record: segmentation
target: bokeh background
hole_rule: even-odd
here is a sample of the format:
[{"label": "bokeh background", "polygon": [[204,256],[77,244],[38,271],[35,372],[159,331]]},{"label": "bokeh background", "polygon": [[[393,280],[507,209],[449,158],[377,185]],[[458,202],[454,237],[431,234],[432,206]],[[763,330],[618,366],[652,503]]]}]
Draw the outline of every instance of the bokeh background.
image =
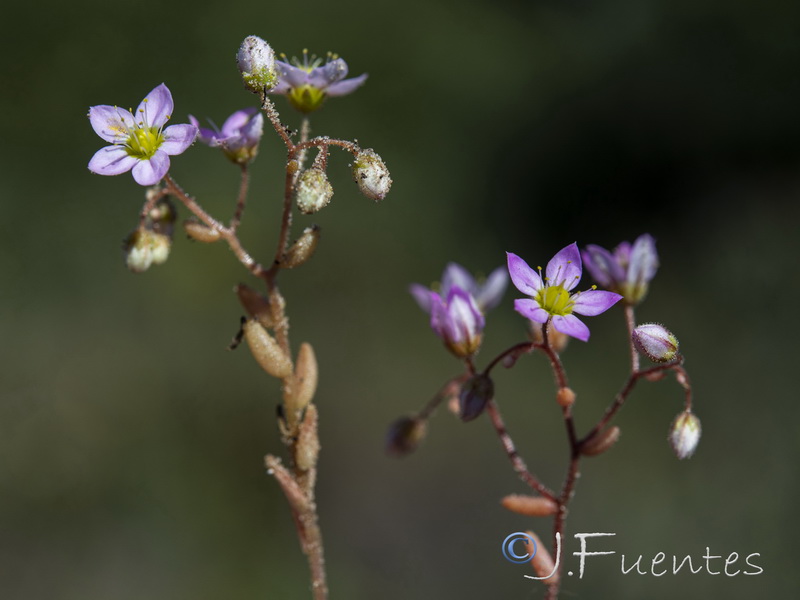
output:
[{"label": "bokeh background", "polygon": [[[639,318],[666,323],[682,341],[705,433],[694,459],[677,462],[665,441],[668,424],[681,407],[681,390],[672,380],[640,386],[619,417],[623,438],[611,453],[586,461],[568,524],[567,568],[576,568],[574,532],[615,532],[594,547],[618,554],[589,559],[586,576],[566,579],[564,598],[787,597],[797,586],[798,407],[796,382],[800,172],[800,9],[796,3],[707,0],[515,0],[168,3],[149,6],[82,1],[67,3],[11,3],[3,7],[0,180],[0,598],[11,600],[309,598],[307,572],[281,492],[263,470],[262,455],[281,450],[273,418],[279,390],[244,350],[226,351],[241,314],[231,288],[248,276],[225,248],[191,243],[178,234],[169,263],[138,276],[123,268],[119,243],[133,226],[144,195],[128,175],[108,178],[88,174],[86,163],[101,144],[84,117],[90,104],[134,105],[163,80],[176,98],[175,123],[192,114],[217,120],[254,102],[239,82],[233,56],[243,36],[256,33],[285,53],[338,51],[356,73],[370,72],[368,84],[347,99],[334,99],[313,119],[314,132],[358,140],[385,157],[395,181],[390,197],[377,206],[361,197],[349,179],[346,156],[333,156],[334,202],[312,220],[324,228],[320,252],[309,265],[282,278],[296,342],[311,341],[321,361],[322,470],[318,493],[333,598],[540,598],[544,591],[500,555],[500,543],[509,533],[533,527],[546,537],[550,525],[505,513],[497,502],[506,493],[523,492],[486,419],[464,425],[442,409],[419,452],[400,462],[383,455],[386,424],[420,407],[459,366],[443,349],[407,292],[409,282],[435,282],[449,260],[487,274],[511,250],[540,265],[567,243],[614,245],[648,231],[656,237],[663,264]],[[543,358],[529,357],[497,379],[498,399],[524,457],[546,482],[559,486],[567,449]],[[578,396],[577,423],[584,431],[600,414],[626,376],[623,318],[619,310],[591,319],[591,343],[573,343],[563,357]],[[254,255],[268,258],[276,241],[282,146],[267,136],[257,161],[243,235]],[[173,175],[213,213],[228,216],[237,182],[236,169],[199,144],[173,161]],[[758,554],[759,576],[620,574],[619,556],[701,555]],[[524,321],[512,311],[512,291],[490,317],[480,363],[524,336]],[[300,122],[279,98],[287,123]]]}]

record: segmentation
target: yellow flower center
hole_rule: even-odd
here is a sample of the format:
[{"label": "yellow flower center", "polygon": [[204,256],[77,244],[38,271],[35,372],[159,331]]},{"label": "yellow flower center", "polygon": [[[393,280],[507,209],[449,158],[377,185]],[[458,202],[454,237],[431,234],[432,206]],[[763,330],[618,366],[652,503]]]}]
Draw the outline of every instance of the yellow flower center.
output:
[{"label": "yellow flower center", "polygon": [[129,131],[128,139],[125,144],[128,155],[140,159],[148,159],[152,157],[164,141],[163,135],[160,129],[156,127],[147,127],[143,125],[140,125]]},{"label": "yellow flower center", "polygon": [[569,292],[560,283],[559,285],[543,287],[538,293],[536,299],[540,306],[551,315],[562,316],[571,314],[574,303]]},{"label": "yellow flower center", "polygon": [[318,109],[323,103],[326,97],[325,92],[309,84],[304,85],[293,88],[287,94],[288,99],[294,108],[303,113],[309,113]]}]

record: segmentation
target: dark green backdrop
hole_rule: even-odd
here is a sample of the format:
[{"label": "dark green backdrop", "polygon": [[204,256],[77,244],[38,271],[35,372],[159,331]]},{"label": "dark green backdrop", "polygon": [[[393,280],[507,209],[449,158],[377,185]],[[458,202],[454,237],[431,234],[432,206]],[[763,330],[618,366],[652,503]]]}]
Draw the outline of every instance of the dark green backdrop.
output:
[{"label": "dark green backdrop", "polygon": [[[797,356],[798,238],[800,179],[800,8],[786,2],[615,0],[336,2],[263,2],[119,4],[83,1],[68,3],[15,3],[3,8],[0,182],[0,598],[18,600],[309,599],[306,567],[278,487],[263,471],[262,455],[281,450],[273,420],[278,389],[246,353],[225,350],[241,314],[231,289],[247,275],[224,248],[191,244],[179,235],[168,263],[139,276],[125,271],[118,245],[135,223],[143,192],[128,175],[112,178],[89,175],[85,165],[101,144],[84,117],[90,104],[133,105],[162,80],[173,90],[176,123],[190,113],[217,119],[254,102],[238,81],[233,56],[243,36],[256,33],[288,55],[334,50],[371,79],[356,95],[332,101],[314,120],[314,131],[371,145],[387,160],[396,184],[379,206],[358,195],[341,156],[334,156],[334,203],[316,218],[325,235],[313,263],[282,278],[296,341],[311,340],[321,361],[322,472],[318,492],[333,599],[540,598],[543,591],[499,554],[503,537],[532,524],[499,508],[500,496],[522,491],[485,419],[465,425],[440,410],[422,449],[405,461],[387,459],[381,450],[387,422],[422,405],[458,365],[442,348],[406,291],[408,283],[435,281],[449,259],[485,273],[503,262],[506,249],[540,265],[570,241],[611,245],[646,231],[656,236],[663,265],[639,316],[666,323],[682,341],[705,433],[695,458],[678,463],[665,442],[667,426],[680,407],[682,393],[672,380],[641,387],[619,417],[622,440],[611,453],[585,463],[567,532],[616,532],[616,539],[597,545],[619,554],[590,559],[584,579],[567,578],[564,598],[786,598],[797,586],[797,390],[792,373]],[[498,400],[530,466],[557,487],[567,452],[549,374],[539,356],[498,378]],[[573,343],[564,358],[578,396],[577,421],[582,429],[595,420],[625,377],[626,357],[621,312],[593,318],[590,344]],[[761,553],[762,576],[620,574],[618,555],[705,554]],[[268,136],[258,158],[243,236],[257,255],[272,252],[279,210],[281,145]],[[173,175],[215,213],[228,214],[237,170],[200,145],[173,161]],[[511,310],[512,292],[491,316],[482,359],[521,339],[525,322]],[[299,122],[281,100],[287,122]]]}]

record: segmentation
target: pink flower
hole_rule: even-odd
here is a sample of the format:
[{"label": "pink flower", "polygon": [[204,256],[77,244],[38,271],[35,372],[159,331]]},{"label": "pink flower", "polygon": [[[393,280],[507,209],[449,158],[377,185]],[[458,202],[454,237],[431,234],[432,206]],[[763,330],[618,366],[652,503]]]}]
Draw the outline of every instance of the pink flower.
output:
[{"label": "pink flower", "polygon": [[523,259],[512,253],[507,253],[509,273],[512,281],[518,290],[532,297],[514,300],[515,310],[527,318],[538,323],[545,323],[550,319],[557,331],[584,341],[588,341],[590,334],[588,327],[572,313],[587,316],[596,316],[606,311],[623,297],[619,294],[591,289],[583,292],[571,293],[580,281],[582,273],[581,259],[577,244],[573,243],[559,251],[548,263],[545,272],[545,278],[541,274],[541,268],[534,270]]},{"label": "pink flower", "polygon": [[140,185],[149,186],[158,183],[169,170],[170,162],[169,156],[183,153],[194,141],[197,134],[197,127],[187,124],[174,125],[164,128],[171,115],[174,106],[170,90],[162,83],[151,91],[134,113],[114,106],[102,105],[91,107],[88,115],[93,129],[102,139],[113,144],[97,151],[90,161],[88,167],[90,171],[103,175],[118,175],[132,170],[133,179]]}]

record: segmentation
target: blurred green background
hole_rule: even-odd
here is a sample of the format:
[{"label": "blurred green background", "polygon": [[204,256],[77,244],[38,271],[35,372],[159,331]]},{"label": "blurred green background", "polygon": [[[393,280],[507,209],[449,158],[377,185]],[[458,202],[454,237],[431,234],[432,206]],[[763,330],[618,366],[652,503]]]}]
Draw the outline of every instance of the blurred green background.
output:
[{"label": "blurred green background", "polygon": [[[571,241],[612,246],[646,231],[656,236],[663,266],[638,317],[666,323],[681,340],[705,433],[694,459],[678,462],[664,439],[683,396],[673,380],[641,386],[620,415],[621,441],[612,452],[585,462],[568,524],[567,569],[576,569],[574,532],[616,532],[593,547],[618,553],[589,559],[584,579],[566,578],[564,598],[787,597],[797,586],[798,408],[796,370],[800,191],[800,9],[796,3],[707,0],[531,1],[249,2],[124,5],[83,1],[68,3],[11,3],[3,8],[0,186],[0,598],[12,600],[309,598],[307,572],[279,486],[264,474],[262,456],[281,449],[274,422],[278,385],[261,372],[246,350],[226,351],[241,313],[231,288],[248,276],[225,248],[191,243],[178,234],[168,264],[135,276],[123,267],[119,243],[135,224],[143,193],[130,177],[91,176],[85,165],[101,144],[84,117],[90,104],[134,105],[162,80],[173,90],[176,123],[189,113],[218,120],[255,101],[240,85],[233,57],[243,36],[256,33],[286,54],[337,52],[370,81],[354,95],[332,100],[313,120],[315,133],[354,139],[384,156],[395,180],[391,195],[378,206],[360,196],[349,178],[346,156],[334,155],[331,169],[336,192],[333,205],[312,219],[324,228],[320,251],[310,265],[282,276],[295,342],[311,341],[321,362],[321,470],[318,494],[333,599],[541,598],[544,590],[501,556],[500,544],[507,534],[532,527],[546,536],[550,526],[504,512],[497,502],[506,493],[523,492],[485,418],[465,425],[440,409],[419,452],[400,462],[382,454],[387,423],[420,407],[459,366],[443,349],[407,292],[409,282],[431,283],[451,259],[484,274],[501,264],[508,249],[539,265]],[[560,486],[567,451],[548,369],[537,355],[497,377],[498,400],[523,456],[548,484]],[[577,424],[584,431],[597,419],[626,376],[626,354],[621,310],[591,319],[591,343],[573,343],[563,357],[578,397]],[[265,260],[273,250],[280,208],[282,144],[267,136],[257,161],[243,235],[248,249]],[[236,169],[199,144],[173,161],[172,174],[213,213],[227,218],[237,183]],[[760,576],[620,574],[619,556],[703,556],[707,547],[716,555],[760,553]],[[479,364],[524,337],[524,321],[511,310],[512,291],[490,317]],[[277,101],[287,123],[300,123],[281,98]]]}]

